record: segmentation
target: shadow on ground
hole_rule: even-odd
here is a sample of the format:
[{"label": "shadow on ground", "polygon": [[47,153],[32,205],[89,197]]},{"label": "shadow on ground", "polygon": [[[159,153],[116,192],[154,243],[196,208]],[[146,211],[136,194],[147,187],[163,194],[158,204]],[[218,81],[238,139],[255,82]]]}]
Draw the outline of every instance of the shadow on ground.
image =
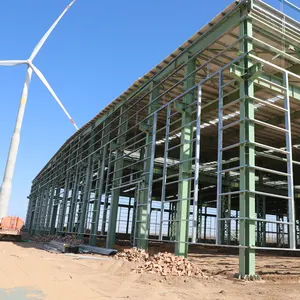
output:
[{"label": "shadow on ground", "polygon": [[23,288],[19,287],[20,288],[6,289],[0,289],[0,299],[3,300],[29,300],[27,299],[34,300],[43,300],[45,296],[45,294],[41,291],[35,289],[22,287]]}]

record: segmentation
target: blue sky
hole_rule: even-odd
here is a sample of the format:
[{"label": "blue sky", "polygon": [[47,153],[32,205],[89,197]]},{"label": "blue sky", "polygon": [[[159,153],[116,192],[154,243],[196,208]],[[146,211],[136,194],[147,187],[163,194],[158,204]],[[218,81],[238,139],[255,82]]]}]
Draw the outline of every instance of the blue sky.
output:
[{"label": "blue sky", "polygon": [[[131,0],[113,0],[109,1],[93,0],[77,0],[54,31],[34,61],[35,65],[41,70],[78,125],[82,126],[110,102],[119,95],[139,77],[143,75],[225,8],[233,0],[217,0],[213,1],[195,0],[155,0],[151,1]],[[37,78],[33,76],[24,120],[18,157],[13,184],[13,191],[8,214],[25,217],[31,181],[39,171],[70,135],[74,133],[74,129],[46,89]],[[12,0],[0,2],[0,34],[1,40],[0,59],[27,59],[37,42],[70,1],[68,0]],[[9,68],[0,66],[0,102],[1,106],[0,129],[0,179],[3,175],[8,150],[13,129],[26,70],[25,66]],[[266,1],[279,9],[280,3],[276,0]]]}]

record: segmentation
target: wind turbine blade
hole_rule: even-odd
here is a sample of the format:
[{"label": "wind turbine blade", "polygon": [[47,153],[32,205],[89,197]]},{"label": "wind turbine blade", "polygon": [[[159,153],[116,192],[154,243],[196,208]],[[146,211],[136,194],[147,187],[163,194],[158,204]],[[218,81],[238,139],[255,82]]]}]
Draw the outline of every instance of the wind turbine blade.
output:
[{"label": "wind turbine blade", "polygon": [[72,0],[71,2],[65,9],[62,13],[56,20],[53,24],[48,30],[36,46],[33,51],[29,59],[31,61],[33,60],[38,53],[41,48],[51,33],[62,18],[68,10],[74,3],[77,0]]},{"label": "wind turbine blade", "polygon": [[25,60],[0,60],[0,66],[14,66],[22,64],[26,64],[28,62]]},{"label": "wind turbine blade", "polygon": [[54,98],[58,104],[67,116],[76,129],[77,131],[78,129],[78,128],[74,121],[62,103],[57,96],[54,91],[51,87],[42,73],[32,64],[30,64],[30,66],[33,70],[34,72],[37,76],[42,82],[46,87]]}]

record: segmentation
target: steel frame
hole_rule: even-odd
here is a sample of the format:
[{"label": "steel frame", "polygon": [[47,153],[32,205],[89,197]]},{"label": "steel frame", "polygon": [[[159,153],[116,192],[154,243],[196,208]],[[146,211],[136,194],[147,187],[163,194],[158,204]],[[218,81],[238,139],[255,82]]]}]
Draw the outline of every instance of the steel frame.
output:
[{"label": "steel frame", "polygon": [[[231,5],[165,60],[137,82],[71,137],[65,143],[35,178],[32,183],[25,226],[32,234],[75,234],[79,239],[87,235],[90,244],[96,245],[105,239],[107,247],[112,248],[119,237],[129,239],[134,246],[145,249],[149,248],[149,242],[156,241],[174,243],[176,255],[187,256],[189,244],[211,243],[226,247],[238,247],[240,255],[239,272],[241,277],[251,276],[255,279],[255,249],[276,249],[279,235],[285,249],[295,250],[299,243],[299,222],[300,218],[298,180],[293,173],[299,169],[298,137],[300,133],[300,74],[300,63],[298,45],[300,26],[296,21],[258,0],[245,0]],[[277,209],[279,201],[284,204]]]}]

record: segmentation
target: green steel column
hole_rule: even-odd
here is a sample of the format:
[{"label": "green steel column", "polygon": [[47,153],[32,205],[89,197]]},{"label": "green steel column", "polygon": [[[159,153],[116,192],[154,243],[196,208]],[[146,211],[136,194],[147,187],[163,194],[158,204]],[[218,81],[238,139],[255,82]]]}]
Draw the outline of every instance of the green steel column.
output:
[{"label": "green steel column", "polygon": [[[192,175],[192,163],[191,159],[193,154],[193,143],[191,142],[193,138],[193,124],[189,124],[193,121],[192,114],[192,107],[186,108],[182,107],[182,120],[181,124],[182,128],[181,133],[180,163],[179,168],[178,199],[179,197],[178,207],[176,217],[176,235],[175,254],[186,257],[188,253],[188,238],[189,224],[190,208],[191,186],[191,180],[189,179]],[[188,62],[185,68],[185,73],[184,90],[190,89],[195,83],[195,74],[189,76],[189,74],[195,70],[196,64],[195,59]],[[193,91],[185,95],[183,99],[183,105],[189,105],[195,101],[194,94],[194,89]]]},{"label": "green steel column", "polygon": [[[54,203],[51,216],[50,230],[50,234],[54,234],[55,233],[55,229],[57,216],[58,206],[60,195],[60,186],[59,186],[55,189]],[[60,184],[60,182],[58,182],[58,186]]]},{"label": "green steel column", "polygon": [[[200,242],[201,242],[202,232],[202,214],[203,216],[202,210],[203,206],[202,205],[202,196],[200,192],[200,195],[198,205],[198,213],[197,220],[198,218],[197,227],[197,241]],[[199,187],[199,189],[201,193],[201,189]]]},{"label": "green steel column", "polygon": [[51,191],[49,205],[47,212],[46,223],[46,227],[47,231],[50,231],[50,223],[52,211],[54,199],[55,193],[55,188],[56,182],[54,181],[52,181]]},{"label": "green steel column", "polygon": [[[246,56],[241,65],[245,74],[240,83],[240,97],[244,97],[240,104],[240,143],[240,165],[245,165],[246,167],[240,169],[240,190],[255,191],[255,170],[251,167],[255,166],[255,146],[252,144],[255,140],[255,132],[254,123],[248,119],[254,119],[254,105],[253,101],[250,97],[254,97],[254,84],[249,75],[249,69],[252,63]],[[240,194],[240,246],[255,246],[255,221],[251,221],[248,219],[255,219],[255,195],[252,193],[246,192]],[[255,250],[247,248],[246,249],[240,248],[239,251],[239,273],[240,277],[251,276],[255,276]],[[240,24],[240,36],[246,35],[252,38],[252,23],[251,19],[247,19]],[[251,39],[244,39],[241,44],[241,49],[245,54],[253,49],[253,47]]]},{"label": "green steel column", "polygon": [[36,207],[37,207],[36,221],[35,228],[34,228],[36,233],[40,233],[41,224],[41,218],[42,204],[44,193],[44,191],[45,187],[41,187],[39,190],[39,194],[38,195]]},{"label": "green steel column", "polygon": [[[261,195],[257,195],[256,202],[256,208],[257,218],[260,219],[266,219],[266,196]],[[257,222],[257,246],[259,246],[264,247],[266,243],[266,222]],[[263,174],[261,171],[259,174],[259,184],[262,188],[263,186]]]},{"label": "green steel column", "polygon": [[112,157],[112,153],[110,148],[109,150],[108,159],[106,174],[105,186],[104,195],[103,211],[103,215],[101,229],[101,234],[104,235],[106,231],[107,215],[109,203],[108,202],[111,191],[111,189],[109,186],[111,183],[110,174],[112,162],[111,164]]},{"label": "green steel column", "polygon": [[126,140],[126,134],[128,126],[128,112],[126,106],[123,105],[120,110],[120,114],[117,143],[114,145],[112,145],[116,153],[115,158],[113,179],[112,186],[112,192],[110,208],[109,220],[107,236],[106,243],[106,248],[113,248],[115,244],[116,228],[119,202],[120,194],[120,187],[122,183],[123,170],[124,162],[124,148],[125,148],[124,144]]},{"label": "green steel column", "polygon": [[32,205],[33,199],[32,201],[33,195],[32,190],[30,194],[27,198],[28,200],[28,205],[26,215],[25,227],[28,231],[29,230],[29,226],[31,222],[32,213],[33,209],[32,211]]},{"label": "green steel column", "polygon": [[78,195],[78,190],[80,174],[80,167],[81,169],[80,163],[76,165],[75,178],[74,182],[73,191],[70,202],[70,209],[67,224],[67,231],[68,233],[73,232],[74,222],[75,212],[75,208],[77,203]]},{"label": "green steel column", "polygon": [[[139,201],[137,209],[137,247],[143,249],[148,250],[148,232],[149,228],[148,219],[150,216],[147,215],[147,207],[151,201],[151,197],[149,197],[149,191],[153,189],[149,184],[152,180],[150,172],[151,167],[151,155],[155,155],[152,152],[152,139],[154,134],[153,129],[154,122],[153,117],[148,118],[146,126],[146,139],[144,169],[144,179],[141,185],[141,189],[139,197]],[[159,100],[157,99],[159,96],[159,87],[154,88],[157,84],[156,82],[152,82],[151,86],[152,92],[150,93],[149,102],[148,114],[155,112],[159,106]]]},{"label": "green steel column", "polygon": [[95,143],[94,145],[95,129],[95,124],[92,125],[92,130],[90,134],[88,153],[87,166],[85,181],[84,188],[82,205],[81,206],[81,210],[79,223],[78,234],[77,238],[83,238],[85,231],[87,223],[88,208],[89,206],[90,200],[90,196],[92,184],[92,179],[94,167],[94,149]]},{"label": "green steel column", "polygon": [[137,210],[137,206],[139,194],[140,183],[135,186],[134,199],[133,207],[132,224],[131,229],[130,242],[135,248],[136,246],[136,238],[135,240],[137,228],[136,227]]},{"label": "green steel column", "polygon": [[92,245],[96,245],[96,235],[98,231],[100,212],[101,203],[104,185],[105,170],[107,157],[107,149],[108,145],[107,144],[109,140],[109,134],[110,128],[107,124],[109,120],[107,119],[106,119],[103,124],[102,134],[101,139],[101,158],[99,159],[100,167],[99,174],[99,178],[97,184],[97,192],[95,198],[93,210],[92,221],[91,233],[89,243]]},{"label": "green steel column", "polygon": [[205,203],[204,220],[204,232],[203,237],[204,235],[203,239],[205,243],[207,239],[207,207]]},{"label": "green steel column", "polygon": [[85,181],[84,188],[83,199],[81,209],[79,224],[78,233],[78,238],[83,238],[83,236],[85,232],[87,207],[89,202],[90,196],[91,183],[92,181],[91,179],[93,167],[93,155],[90,155],[88,158]]},{"label": "green steel column", "polygon": [[39,215],[37,227],[38,233],[41,234],[43,226],[42,223],[44,219],[43,216],[44,203],[45,197],[45,192],[47,188],[48,187],[44,185],[41,190],[40,198],[39,203]]},{"label": "green steel column", "polygon": [[176,225],[177,207],[177,202],[173,202],[170,204],[171,210],[169,230],[169,236],[172,241],[176,240],[176,230],[177,226]]},{"label": "green steel column", "polygon": [[60,205],[60,209],[58,225],[58,230],[60,234],[64,231],[64,225],[66,209],[68,196],[69,188],[69,179],[70,175],[69,172],[67,172],[65,181],[64,192],[62,201]]},{"label": "green steel column", "polygon": [[[222,239],[221,239],[223,244],[230,244],[231,242],[231,220],[226,220],[221,222],[222,226],[221,227],[222,232],[221,233]],[[223,196],[222,206],[222,218],[231,218],[231,195],[226,195],[228,196]],[[225,175],[225,180],[226,182],[230,182],[230,177],[228,172],[226,172]],[[226,192],[231,192],[231,186],[229,185],[224,188],[225,193]],[[230,167],[229,163],[228,165],[224,165],[224,169],[230,168]]]},{"label": "green steel column", "polygon": [[41,207],[39,223],[39,233],[42,234],[44,233],[45,218],[46,208],[45,210],[46,205],[45,205],[47,200],[48,184],[45,184],[42,194],[41,203]]},{"label": "green steel column", "polygon": [[130,233],[129,232],[129,224],[130,216],[131,206],[131,202],[132,198],[130,196],[128,206],[127,218],[126,227],[126,234]]}]

